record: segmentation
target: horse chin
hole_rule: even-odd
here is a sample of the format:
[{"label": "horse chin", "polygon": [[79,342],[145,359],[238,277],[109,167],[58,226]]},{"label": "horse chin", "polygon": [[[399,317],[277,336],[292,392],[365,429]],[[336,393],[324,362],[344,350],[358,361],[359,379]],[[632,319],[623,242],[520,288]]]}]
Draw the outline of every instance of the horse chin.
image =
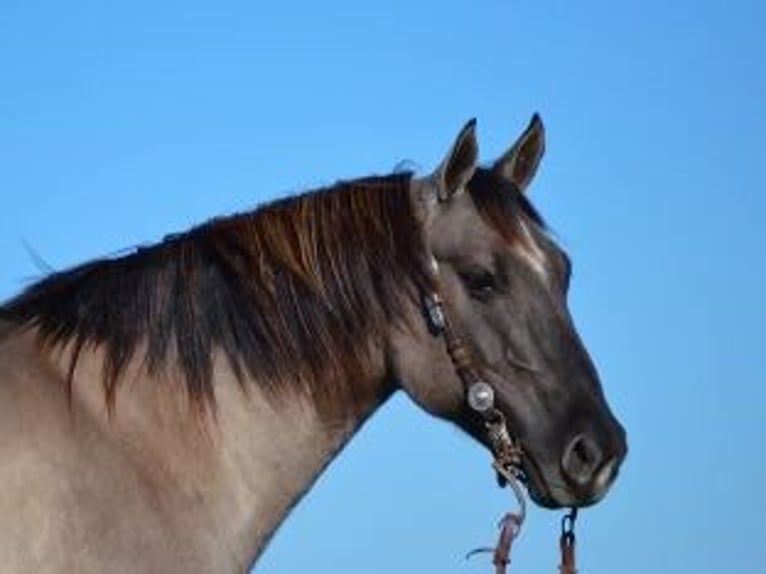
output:
[{"label": "horse chin", "polygon": [[552,489],[544,478],[544,474],[535,462],[529,456],[525,456],[522,462],[522,466],[523,482],[526,488],[530,498],[536,505],[548,509],[559,509],[568,505],[558,500],[553,494]]}]

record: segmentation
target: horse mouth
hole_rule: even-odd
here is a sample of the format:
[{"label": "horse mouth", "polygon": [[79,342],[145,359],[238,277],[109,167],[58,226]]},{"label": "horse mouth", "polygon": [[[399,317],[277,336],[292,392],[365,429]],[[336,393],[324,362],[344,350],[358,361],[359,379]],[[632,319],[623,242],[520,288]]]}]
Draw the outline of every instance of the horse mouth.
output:
[{"label": "horse mouth", "polygon": [[[524,486],[530,498],[537,506],[552,510],[571,507],[586,507],[596,504],[605,496],[616,475],[616,469],[620,460],[615,459],[602,468],[593,484],[588,487],[578,488],[564,479],[560,464],[551,464],[546,457],[541,457],[521,438],[510,430],[512,440],[521,448],[521,456],[512,473],[517,481]],[[487,428],[479,418],[472,417],[471,422],[463,427],[471,434],[493,452],[493,446],[487,437]],[[505,485],[503,477],[499,476],[500,483]]]},{"label": "horse mouth", "polygon": [[531,500],[540,507],[552,510],[570,507],[576,507],[580,508],[594,505],[604,498],[616,474],[616,470],[610,464],[599,473],[604,477],[598,480],[598,487],[588,492],[577,492],[564,482],[546,476],[545,472],[533,457],[525,454],[522,460],[521,471],[519,475],[519,479],[525,487]]},{"label": "horse mouth", "polygon": [[[521,454],[518,464],[514,464],[511,473],[515,479],[524,486],[531,500],[538,506],[549,509],[556,509],[572,505],[553,494],[561,489],[551,486],[545,475],[535,458],[531,456],[523,443],[519,442]],[[471,425],[471,433],[492,451],[492,446],[486,443],[486,430],[483,425]],[[498,472],[498,482],[501,486],[505,486],[508,480],[505,475]],[[518,437],[513,437],[514,442],[518,441]]]},{"label": "horse mouth", "polygon": [[524,485],[532,501],[539,506],[548,509],[555,509],[564,507],[566,504],[556,500],[546,480],[542,471],[533,459],[529,455],[525,454],[522,460],[521,472],[519,476],[520,480]]}]

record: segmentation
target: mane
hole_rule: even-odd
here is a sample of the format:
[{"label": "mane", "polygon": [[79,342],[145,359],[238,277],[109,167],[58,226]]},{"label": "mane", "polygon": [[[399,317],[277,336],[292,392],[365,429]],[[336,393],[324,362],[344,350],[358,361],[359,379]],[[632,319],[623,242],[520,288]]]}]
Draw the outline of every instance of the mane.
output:
[{"label": "mane", "polygon": [[[392,324],[405,321],[406,299],[417,295],[428,281],[423,268],[425,245],[410,199],[411,171],[386,176],[357,179],[268,204],[251,212],[212,220],[184,233],[168,236],[164,241],[116,258],[95,260],[45,277],[0,308],[0,318],[20,327],[34,327],[44,348],[72,346],[66,384],[71,394],[77,363],[84,349],[101,348],[104,354],[102,381],[108,407],[113,410],[117,392],[127,365],[140,352],[147,373],[154,376],[173,368],[181,375],[192,404],[200,408],[214,407],[213,360],[216,350],[224,355],[241,384],[253,379],[272,397],[284,396],[290,388],[311,396],[320,407],[332,407],[340,397],[355,396],[349,386],[366,376],[371,348]],[[519,189],[487,169],[478,168],[468,187],[481,216],[510,240],[519,239],[518,214],[522,214],[543,227],[542,219]]]},{"label": "mane", "polygon": [[242,384],[250,377],[275,396],[297,387],[325,406],[355,380],[365,376],[371,346],[393,322],[403,321],[404,297],[411,297],[417,282],[424,280],[422,267],[424,249],[420,228],[409,200],[411,172],[354,180],[266,205],[252,212],[212,220],[183,234],[170,236],[160,243],[117,258],[97,260],[46,277],[0,308],[0,315],[20,326],[36,327],[44,347],[71,345],[71,359],[67,383],[70,393],[77,363],[84,349],[101,347],[104,357],[102,381],[110,410],[127,364],[140,350],[147,373],[156,374],[172,366],[180,371],[193,404],[202,407],[215,405],[212,377],[214,351],[221,351]]},{"label": "mane", "polygon": [[487,223],[491,225],[509,242],[523,241],[519,224],[520,216],[534,222],[542,231],[547,231],[547,226],[544,220],[525,194],[512,182],[500,176],[493,169],[479,168],[475,172],[470,182],[469,187],[473,201],[482,217]]}]

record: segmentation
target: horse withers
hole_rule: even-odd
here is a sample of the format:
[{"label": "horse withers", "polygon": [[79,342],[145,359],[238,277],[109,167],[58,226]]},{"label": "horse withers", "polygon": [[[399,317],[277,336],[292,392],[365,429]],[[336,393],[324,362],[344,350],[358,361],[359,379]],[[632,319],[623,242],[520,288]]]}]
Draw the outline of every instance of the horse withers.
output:
[{"label": "horse withers", "polygon": [[428,412],[452,421],[489,446],[485,425],[470,406],[452,355],[425,316],[423,303],[437,272],[443,307],[471,359],[472,367],[494,391],[494,403],[523,452],[520,471],[534,500],[544,507],[583,506],[597,502],[608,490],[626,453],[625,433],[609,409],[593,365],[573,325],[566,302],[571,262],[554,242],[525,194],[544,152],[544,129],[536,115],[521,137],[492,167],[478,167],[474,121],[466,125],[436,171],[422,178],[407,172],[348,181],[261,207],[251,212],[217,219],[121,257],[93,261],[42,279],[0,307],[0,564],[9,572],[242,572],[252,565],[282,520],[363,422],[396,391],[403,390]]}]

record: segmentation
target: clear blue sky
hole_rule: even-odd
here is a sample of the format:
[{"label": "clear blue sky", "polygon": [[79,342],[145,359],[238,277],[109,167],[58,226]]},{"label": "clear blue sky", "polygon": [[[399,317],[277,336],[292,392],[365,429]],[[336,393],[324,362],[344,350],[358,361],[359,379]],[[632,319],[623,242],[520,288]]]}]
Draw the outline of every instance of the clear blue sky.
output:
[{"label": "clear blue sky", "polygon": [[[460,2],[245,2],[125,2],[5,0],[0,7],[0,299],[12,295],[40,273],[24,248],[25,241],[56,269],[159,237],[207,218],[341,178],[388,171],[405,158],[430,171],[467,117],[478,116],[482,158],[489,161],[510,143],[537,110],[548,126],[548,152],[531,193],[576,262],[571,306],[599,367],[611,402],[628,429],[631,453],[610,499],[583,514],[580,527],[580,568],[586,573],[717,572],[759,573],[764,564],[766,365],[765,159],[766,155],[766,4],[755,0]],[[450,427],[427,417],[401,396],[379,412],[283,526],[256,570],[262,574],[364,572],[488,573],[487,561],[462,562],[464,552],[495,539],[494,522],[508,507],[510,496],[494,487],[486,453]],[[515,553],[514,572],[555,572],[558,514],[534,509]]]}]

